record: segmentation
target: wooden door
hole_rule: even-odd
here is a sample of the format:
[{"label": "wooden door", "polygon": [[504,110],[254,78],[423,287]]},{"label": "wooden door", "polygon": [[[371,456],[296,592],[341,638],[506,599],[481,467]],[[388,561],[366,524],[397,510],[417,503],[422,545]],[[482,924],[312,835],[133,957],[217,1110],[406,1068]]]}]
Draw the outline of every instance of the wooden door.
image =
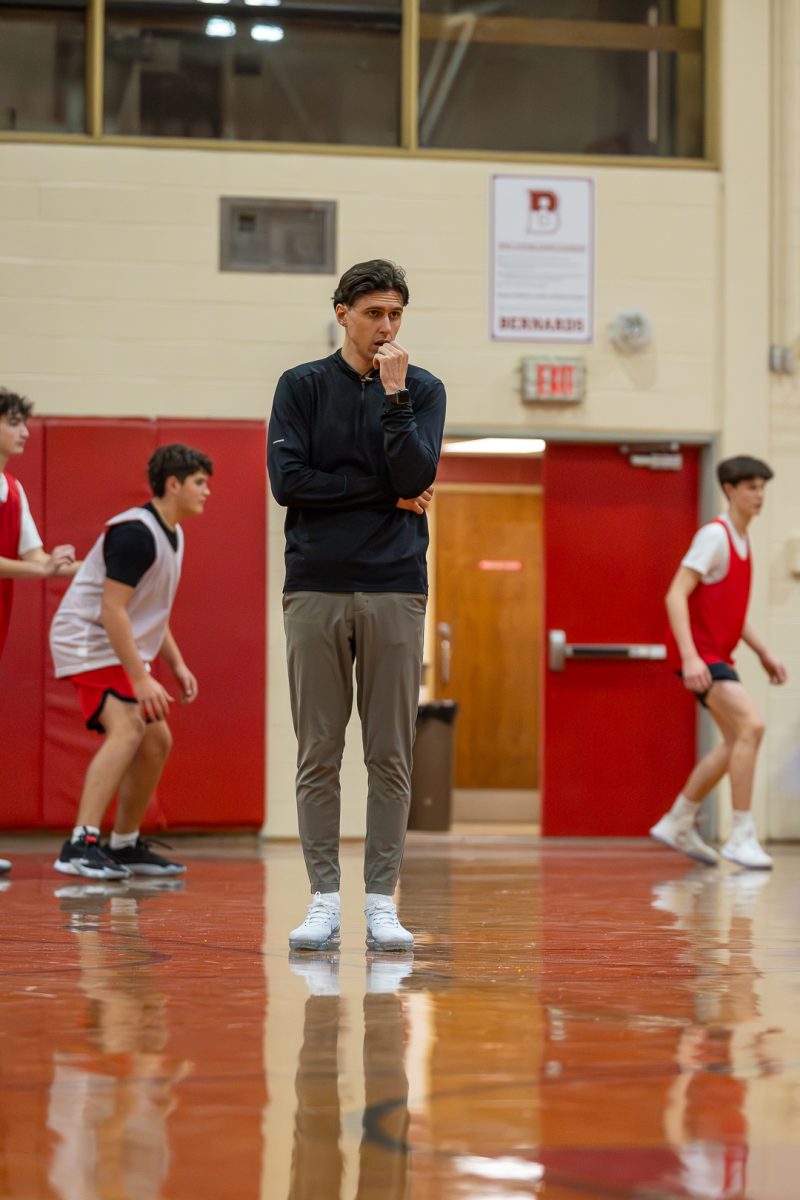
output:
[{"label": "wooden door", "polygon": [[541,614],[541,495],[536,487],[519,490],[482,485],[448,486],[437,487],[435,624],[450,626],[450,679],[444,679],[440,637],[436,637],[435,686],[437,697],[457,700],[460,706],[456,743],[455,787],[467,789],[537,789],[539,774],[539,711]]}]

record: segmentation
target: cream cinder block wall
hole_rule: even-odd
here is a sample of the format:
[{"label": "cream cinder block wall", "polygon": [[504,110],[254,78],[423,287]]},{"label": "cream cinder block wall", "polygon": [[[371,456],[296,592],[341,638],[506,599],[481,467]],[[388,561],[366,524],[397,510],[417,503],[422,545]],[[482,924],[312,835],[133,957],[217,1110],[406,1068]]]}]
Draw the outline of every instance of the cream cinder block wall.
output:
[{"label": "cream cinder block wall", "polygon": [[[800,459],[800,374],[773,376],[770,387],[768,460],[777,473],[768,493],[768,535],[764,547],[764,565],[768,567],[769,614],[767,627],[769,644],[786,662],[789,672],[788,686],[769,690],[766,768],[771,832],[776,837],[800,839],[800,578],[790,570],[789,542],[800,535],[800,490],[798,471]],[[797,168],[800,149],[800,0],[773,0],[772,53],[772,213],[772,281],[770,342],[793,351],[800,371],[800,175]]]},{"label": "cream cinder block wall", "polygon": [[[412,296],[402,335],[414,358],[446,380],[452,428],[560,429],[565,431],[711,435],[720,429],[720,178],[713,170],[529,166],[483,162],[163,149],[0,144],[0,347],[4,382],[24,388],[42,414],[266,417],[276,379],[287,366],[328,353],[334,277],[219,273],[217,268],[219,196],[307,197],[338,200],[338,268],[374,256],[393,257],[408,269]],[[597,337],[586,349],[590,390],[584,406],[541,416],[520,404],[518,366],[522,355],[554,348],[488,341],[489,186],[492,173],[592,174],[597,198]],[[295,747],[289,714],[281,622],[282,512],[272,503],[269,522],[268,751],[267,835],[296,835],[293,789]],[[646,309],[656,328],[652,348],[633,359],[613,352],[603,330],[615,310],[633,306]],[[343,834],[363,834],[365,785],[359,730],[353,721],[343,768]]]},{"label": "cream cinder block wall", "polygon": [[[770,292],[770,57],[771,3],[753,4],[748,0],[728,0],[721,8],[719,59],[719,105],[721,177],[723,191],[718,232],[721,246],[720,301],[720,396],[721,418],[718,446],[720,457],[741,454],[769,457],[769,384],[768,361]],[[751,532],[756,567],[748,616],[762,636],[768,636],[770,598],[766,554],[773,516],[768,507],[765,519],[755,523]],[[743,648],[736,657],[743,681],[761,710],[770,717],[767,679],[753,655]],[[767,756],[761,755],[755,783],[753,807],[762,832],[772,834]],[[721,832],[727,832],[727,812],[722,813]],[[745,63],[749,87],[741,88]]]},{"label": "cream cinder block wall", "polygon": [[[392,256],[409,270],[412,295],[403,333],[416,359],[443,377],[450,391],[450,422],[502,426],[542,423],[519,403],[518,364],[530,344],[492,344],[487,338],[489,181],[493,172],[521,173],[507,164],[187,150],[0,144],[0,347],[6,376],[27,387],[41,412],[256,417],[266,413],[275,379],[287,366],[327,352],[333,278],[218,272],[218,211],[220,195],[324,198],[338,200],[338,258],[340,269],[364,257]],[[597,187],[597,340],[588,350],[590,393],[582,408],[547,417],[549,425],[587,430],[713,432],[719,425],[715,377],[717,349],[719,178],[712,171],[603,168],[592,171]],[[613,352],[602,330],[619,306],[645,307],[658,332],[651,351],[628,360]],[[586,175],[586,168],[530,167],[530,173]]]}]

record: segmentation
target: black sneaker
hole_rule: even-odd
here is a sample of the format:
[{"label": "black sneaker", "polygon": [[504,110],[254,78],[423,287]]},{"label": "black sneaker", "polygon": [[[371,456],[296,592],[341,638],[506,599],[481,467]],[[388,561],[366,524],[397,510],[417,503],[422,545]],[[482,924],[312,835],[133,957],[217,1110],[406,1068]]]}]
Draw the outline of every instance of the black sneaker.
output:
[{"label": "black sneaker", "polygon": [[83,834],[76,841],[66,840],[58,858],[53,864],[55,869],[63,874],[97,879],[114,880],[128,878],[131,873],[128,868],[118,863],[107,854],[101,846],[98,837],[92,834]]},{"label": "black sneaker", "polygon": [[[158,876],[173,876],[185,873],[186,867],[154,852],[151,848],[152,842],[139,837],[135,845],[113,849],[107,844],[104,848],[107,855],[116,863],[124,867],[133,875]],[[166,844],[159,842],[160,846]]]}]

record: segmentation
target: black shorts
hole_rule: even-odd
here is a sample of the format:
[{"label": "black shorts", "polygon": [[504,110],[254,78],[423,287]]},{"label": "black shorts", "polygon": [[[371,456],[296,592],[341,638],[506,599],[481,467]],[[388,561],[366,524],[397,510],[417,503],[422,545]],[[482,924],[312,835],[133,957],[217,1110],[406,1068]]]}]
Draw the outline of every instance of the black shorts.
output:
[{"label": "black shorts", "polygon": [[[707,665],[713,682],[726,681],[740,682],[738,674],[734,668],[728,662],[714,662]],[[701,693],[695,692],[694,694],[701,705],[707,708],[706,699],[710,691],[710,687]],[[677,672],[678,675],[682,677],[682,672]]]}]

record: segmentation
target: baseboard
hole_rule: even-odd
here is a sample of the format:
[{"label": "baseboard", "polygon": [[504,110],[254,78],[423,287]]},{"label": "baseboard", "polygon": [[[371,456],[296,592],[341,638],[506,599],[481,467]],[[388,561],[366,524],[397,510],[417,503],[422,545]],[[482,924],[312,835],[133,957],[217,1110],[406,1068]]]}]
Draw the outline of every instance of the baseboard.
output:
[{"label": "baseboard", "polygon": [[499,822],[538,822],[540,818],[540,794],[538,790],[494,789],[453,789],[452,822],[480,822],[484,823]]}]

